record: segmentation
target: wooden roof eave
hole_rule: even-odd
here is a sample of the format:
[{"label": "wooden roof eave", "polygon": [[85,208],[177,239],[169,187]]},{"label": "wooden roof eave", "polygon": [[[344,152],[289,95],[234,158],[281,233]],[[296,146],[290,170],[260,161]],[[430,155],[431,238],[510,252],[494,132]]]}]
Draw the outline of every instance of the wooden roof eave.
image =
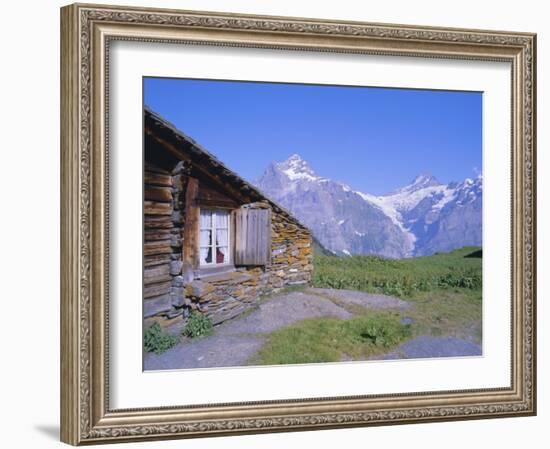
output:
[{"label": "wooden roof eave", "polygon": [[[247,202],[267,201],[273,210],[286,216],[296,224],[302,228],[309,231],[309,229],[298,220],[287,210],[270,199],[257,188],[243,179],[227,167],[213,155],[179,130],[149,109],[145,107],[145,133],[161,145],[175,157],[180,160],[191,162],[200,173],[212,180],[223,189],[227,189],[230,194]],[[231,186],[238,185],[238,190]]]}]

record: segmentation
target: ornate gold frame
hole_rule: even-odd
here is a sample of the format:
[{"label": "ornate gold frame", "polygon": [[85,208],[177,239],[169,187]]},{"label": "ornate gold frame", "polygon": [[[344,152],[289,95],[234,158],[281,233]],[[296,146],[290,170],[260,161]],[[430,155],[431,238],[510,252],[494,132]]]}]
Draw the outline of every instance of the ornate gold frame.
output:
[{"label": "ornate gold frame", "polygon": [[[536,413],[535,316],[536,257],[535,64],[536,38],[535,34],[287,18],[75,4],[61,9],[61,224],[61,440],[71,444],[112,442],[330,428],[528,415]],[[512,325],[512,371],[511,388],[337,398],[308,398],[295,400],[114,411],[109,408],[108,365],[107,265],[108,255],[106,218],[107,188],[107,112],[106,83],[109,43],[115,39],[146,41],[201,43],[213,45],[427,57],[509,61],[512,66]]]}]

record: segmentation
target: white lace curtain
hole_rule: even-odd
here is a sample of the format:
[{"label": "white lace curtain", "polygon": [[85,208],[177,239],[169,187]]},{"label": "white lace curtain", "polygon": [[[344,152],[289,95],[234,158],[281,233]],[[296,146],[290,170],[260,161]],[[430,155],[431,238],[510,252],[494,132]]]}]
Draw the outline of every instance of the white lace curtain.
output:
[{"label": "white lace curtain", "polygon": [[[225,211],[215,211],[202,209],[200,212],[200,253],[201,263],[205,263],[209,264],[213,262],[212,257],[213,253],[217,254],[215,263],[226,263],[229,252],[229,213]],[[213,237],[215,237],[215,241],[213,242]],[[215,236],[213,234],[215,231]]]},{"label": "white lace curtain", "polygon": [[200,255],[201,263],[211,263],[211,249],[210,245],[212,244],[212,211],[206,210],[200,210]]},{"label": "white lace curtain", "polygon": [[224,212],[217,212],[215,216],[216,218],[216,244],[217,248],[224,257],[227,256],[228,244],[228,230],[229,216],[228,212],[222,211]]},{"label": "white lace curtain", "polygon": [[201,209],[200,214],[200,225],[201,229],[210,228],[212,228],[212,211],[203,209]]}]

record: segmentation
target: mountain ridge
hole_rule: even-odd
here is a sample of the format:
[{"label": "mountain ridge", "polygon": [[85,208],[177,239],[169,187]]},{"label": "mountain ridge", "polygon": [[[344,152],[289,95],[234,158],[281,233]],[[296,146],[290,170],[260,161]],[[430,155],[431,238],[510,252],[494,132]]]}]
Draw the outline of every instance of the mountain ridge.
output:
[{"label": "mountain ridge", "polygon": [[321,244],[336,254],[376,254],[384,257],[399,258],[432,254],[438,251],[445,251],[468,245],[481,245],[482,177],[468,178],[461,182],[443,184],[430,173],[419,174],[407,185],[384,195],[374,195],[355,190],[346,184],[317,175],[309,163],[295,153],[283,162],[271,162],[262,175],[254,184],[267,195],[286,208],[311,229]]}]

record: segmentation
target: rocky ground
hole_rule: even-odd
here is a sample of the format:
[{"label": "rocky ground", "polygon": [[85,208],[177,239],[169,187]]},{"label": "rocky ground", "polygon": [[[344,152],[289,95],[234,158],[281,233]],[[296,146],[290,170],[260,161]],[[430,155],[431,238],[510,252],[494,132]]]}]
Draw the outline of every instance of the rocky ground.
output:
[{"label": "rocky ground", "polygon": [[[181,343],[162,354],[145,353],[144,370],[154,370],[243,366],[257,353],[265,342],[269,333],[308,318],[332,317],[343,319],[352,318],[357,307],[371,309],[408,309],[412,303],[390,296],[370,294],[358,291],[309,288],[304,290],[290,292],[278,295],[261,302],[254,310],[215,327],[213,335],[198,340],[183,339]],[[385,359],[441,357],[481,355],[481,347],[475,343],[457,338],[421,336],[409,341],[392,351],[375,359]],[[168,329],[176,333],[181,333],[181,329]]]}]

